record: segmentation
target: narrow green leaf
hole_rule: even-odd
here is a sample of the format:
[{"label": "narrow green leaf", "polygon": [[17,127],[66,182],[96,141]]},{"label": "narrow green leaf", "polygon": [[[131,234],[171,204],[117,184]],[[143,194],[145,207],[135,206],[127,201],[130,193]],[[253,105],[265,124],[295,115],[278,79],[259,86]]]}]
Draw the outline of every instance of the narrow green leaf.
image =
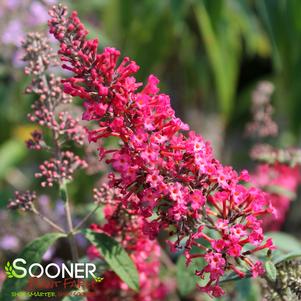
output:
[{"label": "narrow green leaf", "polygon": [[224,26],[222,31],[216,29],[215,24],[224,23],[224,16],[220,16],[219,19],[213,19],[203,1],[199,1],[197,5],[194,5],[194,10],[198,26],[204,40],[204,44],[212,69],[216,87],[220,110],[226,122],[230,117],[233,105],[234,96],[238,73],[238,61],[239,63],[241,53],[239,43],[237,43],[238,39],[236,26],[232,26],[230,31]]},{"label": "narrow green leaf", "polygon": [[270,5],[264,0],[258,0],[255,2],[259,13],[260,14],[262,19],[266,26],[268,32],[270,36],[272,47],[273,45],[273,53],[272,51],[274,63],[276,67],[278,70],[282,68],[281,56],[280,54],[279,43],[279,39],[282,35],[280,31],[276,32],[277,30],[277,26],[274,26],[273,21],[273,14],[275,17],[277,13],[277,9],[275,9],[275,5],[272,9],[273,4],[270,0]]},{"label": "narrow green leaf", "polygon": [[[41,262],[43,255],[52,244],[59,238],[65,235],[61,233],[48,233],[43,236],[36,239],[28,244],[23,250],[17,258],[22,258],[26,260],[28,266],[32,264]],[[15,298],[10,295],[13,291],[17,292],[21,290],[26,286],[27,282],[29,276],[27,275],[23,278],[15,279],[17,278],[10,279],[6,279],[3,285],[2,290],[0,294],[0,301],[10,301]],[[11,278],[13,277],[8,277]]]},{"label": "narrow green leaf", "polygon": [[265,262],[265,265],[266,275],[270,281],[275,282],[277,277],[277,270],[274,263],[272,261],[269,261]]},{"label": "narrow green leaf", "polygon": [[135,265],[127,253],[123,248],[117,241],[103,233],[97,233],[90,230],[83,230],[83,232],[86,237],[91,243],[95,245],[114,272],[131,288],[136,291],[140,290],[139,289],[139,275]]}]

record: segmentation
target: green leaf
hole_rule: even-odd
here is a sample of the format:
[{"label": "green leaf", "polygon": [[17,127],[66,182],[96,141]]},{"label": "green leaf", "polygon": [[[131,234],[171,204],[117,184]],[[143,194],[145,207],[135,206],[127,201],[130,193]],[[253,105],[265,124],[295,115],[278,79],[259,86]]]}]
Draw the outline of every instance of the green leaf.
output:
[{"label": "green leaf", "polygon": [[285,261],[293,259],[300,257],[301,257],[301,250],[299,251],[291,252],[277,257],[272,260],[275,265],[279,264]]},{"label": "green leaf", "polygon": [[97,233],[90,230],[83,230],[83,232],[86,237],[91,243],[95,245],[114,272],[131,288],[135,291],[139,291],[139,275],[135,265],[132,260],[127,253],[123,248],[117,241],[103,233]]},{"label": "green leaf", "polygon": [[205,279],[201,279],[195,275],[196,270],[200,270],[204,267],[205,263],[203,259],[201,258],[194,259],[187,267],[185,263],[186,262],[185,258],[182,254],[177,261],[176,267],[177,269],[176,276],[178,289],[181,296],[186,296],[192,292],[196,287],[197,283],[201,286],[205,286],[209,280],[208,274],[205,273],[204,278]]},{"label": "green leaf", "polygon": [[[240,61],[241,49],[238,42],[239,32],[236,26],[231,26],[230,23],[225,26],[226,17],[221,15],[217,18],[213,16],[204,1],[198,1],[194,8],[197,24],[204,40],[204,45],[213,73],[219,104],[219,108],[225,120],[228,121],[233,109],[234,102],[234,97],[238,74],[239,67],[238,62]],[[226,2],[221,2],[222,7],[218,10],[226,11]],[[217,24],[223,26],[214,26]],[[232,20],[228,17],[228,21]]]},{"label": "green leaf", "polygon": [[273,238],[272,239],[273,241],[279,251],[288,252],[299,250],[301,250],[301,242],[294,237],[286,233],[280,232],[269,232],[264,235],[267,237]]},{"label": "green leaf", "polygon": [[269,261],[265,262],[265,265],[266,275],[270,281],[275,282],[277,277],[277,270],[274,263],[272,261]]},{"label": "green leaf", "polygon": [[[23,250],[17,258],[22,258],[26,260],[28,266],[32,264],[41,262],[43,255],[52,244],[59,238],[65,235],[61,233],[49,233],[45,235],[36,239],[28,244]],[[6,279],[3,285],[2,290],[0,296],[0,301],[10,301],[15,298],[11,296],[11,292],[15,291],[17,292],[21,290],[25,287],[27,283],[28,275],[23,278],[15,279]],[[8,277],[11,278],[13,277]]]},{"label": "green leaf", "polygon": [[176,265],[177,269],[176,276],[177,282],[177,286],[181,296],[186,296],[194,290],[196,286],[198,278],[195,275],[196,266],[192,263],[187,267],[185,263],[185,258],[184,256],[180,256],[178,260]]},{"label": "green leaf", "polygon": [[256,301],[261,300],[261,295],[260,288],[258,282],[251,280],[253,279],[247,278],[243,278],[245,279],[241,279],[235,283],[235,292],[237,293],[236,300],[251,301]]}]

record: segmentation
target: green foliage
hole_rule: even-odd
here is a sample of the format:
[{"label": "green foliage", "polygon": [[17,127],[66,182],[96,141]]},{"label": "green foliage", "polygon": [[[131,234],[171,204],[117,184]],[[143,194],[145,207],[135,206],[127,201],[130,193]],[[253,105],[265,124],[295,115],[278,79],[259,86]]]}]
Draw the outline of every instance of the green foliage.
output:
[{"label": "green foliage", "polygon": [[272,232],[270,233],[266,233],[266,237],[270,237],[274,240],[273,241],[277,248],[274,252],[273,250],[272,258],[272,262],[276,265],[277,265],[285,261],[286,261],[300,257],[301,257],[301,242],[293,236],[286,233],[280,232]]},{"label": "green foliage", "polygon": [[185,296],[192,292],[195,288],[198,280],[196,276],[195,275],[195,271],[197,268],[194,262],[194,261],[187,267],[185,263],[185,258],[184,256],[180,256],[177,262],[176,268],[177,268],[176,276],[177,280],[177,287],[181,296]]},{"label": "green foliage", "polygon": [[[277,249],[276,251],[284,253],[289,252],[300,250],[301,250],[301,242],[293,236],[283,232],[269,232],[264,235],[267,237],[273,238],[272,239],[274,244],[276,245]],[[274,253],[276,253],[275,250]]]},{"label": "green foliage", "polygon": [[117,241],[103,233],[97,233],[90,230],[84,230],[83,232],[85,236],[92,244],[96,246],[105,260],[115,273],[131,288],[135,291],[139,291],[139,277],[138,272],[135,265],[132,260],[127,253],[123,248]]},{"label": "green foliage", "polygon": [[0,179],[1,179],[6,175],[10,168],[14,167],[17,164],[25,157],[27,152],[26,147],[23,141],[15,139],[7,140],[4,144],[0,145]]},{"label": "green foliage", "polygon": [[[220,27],[218,23],[226,21],[220,13],[225,3],[217,0],[210,16],[210,11],[202,1],[195,7],[195,11],[200,30],[202,34],[208,57],[212,68],[217,89],[218,99],[221,111],[226,118],[228,118],[233,106],[234,95],[237,78],[239,64],[240,44],[236,32],[234,32],[233,27],[225,27],[231,30],[226,34]],[[216,3],[219,3],[217,12],[217,7]]]},{"label": "green foliage", "polygon": [[190,294],[190,293],[194,291],[197,285],[203,286],[206,285],[209,279],[206,274],[205,274],[203,279],[201,279],[195,275],[196,270],[200,270],[204,267],[205,263],[203,259],[201,258],[196,259],[192,260],[190,264],[187,267],[185,262],[186,262],[185,256],[183,256],[183,255],[178,258],[176,266],[176,271],[177,287],[181,296],[186,296]]},{"label": "green foliage", "polygon": [[[58,239],[64,236],[64,234],[58,233],[48,233],[43,236],[36,239],[29,243],[23,250],[18,257],[26,260],[28,266],[32,264],[41,262],[43,255],[52,244]],[[27,273],[26,277],[18,279],[11,277],[13,279],[6,279],[3,285],[0,295],[0,301],[9,301],[14,299],[11,294],[11,292],[17,292],[26,286],[28,277],[29,277]],[[13,275],[12,269],[9,269],[10,274]]]},{"label": "green foliage", "polygon": [[297,0],[286,0],[282,1],[266,0],[256,0],[256,7],[259,13],[259,16],[262,21],[269,36],[272,48],[272,58],[275,71],[275,80],[277,89],[276,94],[279,109],[284,110],[289,121],[292,129],[294,129],[296,134],[300,134],[300,116],[301,112],[300,105],[300,100],[301,87],[300,83],[301,69],[301,45],[300,41],[301,35],[301,24],[300,20],[301,2]]},{"label": "green foliage", "polygon": [[277,277],[277,270],[274,263],[271,261],[269,260],[265,262],[266,277],[267,277],[270,281],[275,282]]},{"label": "green foliage", "polygon": [[301,257],[301,250],[297,251],[293,251],[282,255],[277,257],[278,258],[274,258],[273,261],[275,264],[279,264],[286,261],[294,259]]},{"label": "green foliage", "polygon": [[235,285],[236,299],[234,300],[241,301],[241,300],[248,301],[257,301],[261,299],[260,288],[257,282],[253,280],[250,278],[246,278],[236,282]]}]

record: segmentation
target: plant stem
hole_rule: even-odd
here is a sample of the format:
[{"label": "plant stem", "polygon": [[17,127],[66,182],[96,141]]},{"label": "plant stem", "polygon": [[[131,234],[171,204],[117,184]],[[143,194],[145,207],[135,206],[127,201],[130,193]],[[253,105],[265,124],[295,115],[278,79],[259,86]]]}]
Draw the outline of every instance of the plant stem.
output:
[{"label": "plant stem", "polygon": [[65,230],[56,224],[51,220],[47,217],[42,214],[34,207],[32,209],[33,213],[40,217],[40,218],[54,228],[60,232],[65,233]]},{"label": "plant stem", "polygon": [[98,210],[101,204],[99,202],[95,207],[95,208],[90,211],[78,224],[74,227],[74,231],[75,231],[79,230],[90,217]]},{"label": "plant stem", "polygon": [[69,232],[67,233],[68,235],[69,242],[71,249],[72,257],[73,261],[78,262],[78,257],[79,259],[78,252],[76,245],[76,242],[74,234],[74,230],[72,220],[71,210],[70,205],[70,201],[68,195],[67,186],[66,188],[66,183],[62,183],[60,186],[60,188],[61,196],[65,203],[65,211],[67,222]]}]

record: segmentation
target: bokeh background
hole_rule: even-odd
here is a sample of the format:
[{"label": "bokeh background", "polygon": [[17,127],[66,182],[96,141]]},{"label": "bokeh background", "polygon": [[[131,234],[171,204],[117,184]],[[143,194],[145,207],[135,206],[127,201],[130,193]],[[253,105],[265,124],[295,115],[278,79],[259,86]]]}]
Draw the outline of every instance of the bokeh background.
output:
[{"label": "bokeh background", "polygon": [[[151,72],[161,79],[160,88],[172,97],[172,103],[178,115],[214,144],[215,155],[225,163],[234,165],[237,169],[254,167],[248,152],[255,141],[245,135],[245,126],[251,119],[251,94],[258,82],[265,80],[272,82],[275,88],[272,98],[274,109],[274,118],[280,126],[279,135],[267,141],[278,148],[297,147],[300,143],[301,119],[301,1],[297,0],[111,0],[88,0],[84,1],[62,1],[65,5],[77,10],[90,32],[91,37],[98,36],[101,47],[113,46],[121,50],[123,55],[131,56],[141,67],[137,77],[143,82]],[[47,6],[57,2],[54,0],[0,0],[0,193],[1,223],[5,221],[5,233],[12,233],[19,224],[19,216],[6,213],[6,203],[16,189],[25,190],[31,186],[39,191],[38,185],[32,175],[38,168],[37,153],[33,154],[27,150],[24,143],[33,129],[26,117],[33,99],[23,93],[26,85],[31,80],[24,75],[20,40],[30,30],[46,31],[47,13]],[[0,250],[17,251],[22,245],[43,230],[30,226],[27,230],[28,235],[19,235],[18,239],[2,234],[0,238]],[[80,205],[90,199],[92,184],[95,180],[80,174],[71,189],[75,202]],[[291,206],[289,217],[284,226],[284,230],[299,235],[298,230],[300,216],[296,213],[299,209],[298,200]],[[41,201],[46,211],[48,206],[55,207],[56,218],[60,215],[60,202],[52,203],[46,195]]]}]

